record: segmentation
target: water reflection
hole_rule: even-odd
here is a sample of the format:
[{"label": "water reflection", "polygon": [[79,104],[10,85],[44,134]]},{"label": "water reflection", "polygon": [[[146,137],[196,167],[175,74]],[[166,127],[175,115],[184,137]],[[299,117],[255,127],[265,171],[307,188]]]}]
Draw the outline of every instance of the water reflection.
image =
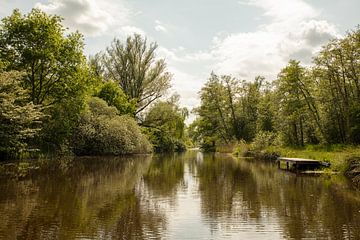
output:
[{"label": "water reflection", "polygon": [[348,188],[346,184],[336,184],[321,177],[298,176],[284,171],[280,171],[273,166],[252,160],[235,160],[225,155],[203,154],[193,151],[178,155],[168,155],[142,156],[127,158],[93,158],[65,159],[59,162],[51,162],[37,175],[22,181],[8,180],[0,183],[0,239],[143,239],[240,239],[276,239],[283,238],[302,239],[306,238],[327,239],[360,239],[360,195]]}]

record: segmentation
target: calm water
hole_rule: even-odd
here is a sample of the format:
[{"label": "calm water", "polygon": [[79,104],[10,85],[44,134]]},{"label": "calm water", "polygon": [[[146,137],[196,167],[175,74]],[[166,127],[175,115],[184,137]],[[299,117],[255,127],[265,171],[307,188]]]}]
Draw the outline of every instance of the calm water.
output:
[{"label": "calm water", "polygon": [[340,178],[336,181],[321,177],[298,176],[284,171],[279,171],[273,166],[252,160],[236,160],[223,155],[203,155],[199,152],[191,151],[181,155],[161,156],[141,156],[130,158],[91,158],[71,159],[51,165],[36,176],[22,181],[0,181],[0,239],[360,239],[360,195],[348,188],[346,183]]}]

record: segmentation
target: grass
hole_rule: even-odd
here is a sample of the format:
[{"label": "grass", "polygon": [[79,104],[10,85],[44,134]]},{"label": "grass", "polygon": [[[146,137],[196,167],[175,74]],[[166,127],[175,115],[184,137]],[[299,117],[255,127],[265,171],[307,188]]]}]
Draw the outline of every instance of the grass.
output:
[{"label": "grass", "polygon": [[311,159],[319,160],[331,163],[331,170],[335,171],[344,172],[348,166],[348,162],[347,160],[353,157],[360,156],[360,147],[339,145],[320,146],[316,145],[309,145],[301,148],[285,147],[278,147],[270,146],[265,149],[266,152],[275,152],[280,154],[280,156],[287,157],[291,157]]},{"label": "grass", "polygon": [[234,149],[236,145],[236,143],[231,143],[227,144],[223,144],[218,146],[216,146],[216,152],[221,153],[233,153]]}]

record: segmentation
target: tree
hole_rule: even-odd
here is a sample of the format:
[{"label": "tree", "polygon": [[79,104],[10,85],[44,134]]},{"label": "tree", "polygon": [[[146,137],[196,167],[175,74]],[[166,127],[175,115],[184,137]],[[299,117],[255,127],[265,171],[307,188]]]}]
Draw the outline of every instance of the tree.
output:
[{"label": "tree", "polygon": [[69,142],[74,128],[78,121],[80,112],[84,106],[84,100],[89,87],[93,84],[93,79],[90,70],[87,66],[83,52],[83,39],[81,34],[77,32],[69,34],[65,36],[65,29],[61,24],[62,20],[59,16],[47,14],[38,9],[33,9],[28,15],[22,15],[19,10],[14,10],[11,16],[4,18],[0,27],[0,60],[5,71],[14,70],[19,70],[25,72],[21,85],[29,92],[29,100],[37,105],[42,104],[44,113],[50,117],[43,124],[41,136],[42,147],[48,150],[58,150],[62,146],[66,146]]},{"label": "tree", "polygon": [[188,109],[179,107],[179,95],[174,95],[167,101],[161,101],[154,104],[149,110],[142,125],[147,128],[148,135],[151,141],[154,146],[155,151],[160,152],[182,151],[186,148],[184,143],[185,137],[184,135],[185,131],[185,120],[188,115]]},{"label": "tree", "polygon": [[279,73],[276,83],[276,93],[278,100],[278,125],[277,127],[282,134],[287,143],[291,145],[303,146],[307,143],[317,144],[323,139],[323,127],[319,112],[319,106],[316,99],[316,83],[313,78],[312,73],[301,66],[299,61],[290,60],[288,65]]},{"label": "tree", "polygon": [[110,81],[105,83],[104,83],[100,90],[98,94],[97,93],[98,97],[106,101],[109,106],[113,106],[117,109],[119,114],[121,115],[128,114],[132,116],[134,116],[136,109],[136,104],[134,100],[130,101],[129,102],[128,98],[122,90],[116,83]]},{"label": "tree", "polygon": [[260,89],[262,85],[263,78],[259,77],[253,82],[240,81],[237,79],[227,75],[218,76],[212,72],[209,79],[200,92],[201,105],[194,111],[198,114],[199,118],[191,128],[191,133],[196,134],[198,139],[200,135],[203,140],[203,148],[214,148],[215,142],[227,144],[235,140],[238,141],[242,139],[248,141],[255,137],[256,131],[256,124],[258,116],[258,106],[260,99]]},{"label": "tree", "polygon": [[258,105],[258,115],[256,125],[256,133],[264,131],[267,132],[271,132],[276,131],[275,126],[275,115],[276,107],[274,103],[276,98],[276,96],[272,90],[271,87],[272,87],[270,83],[265,83],[264,88],[260,93],[260,97]]},{"label": "tree", "polygon": [[[102,55],[100,66],[99,63],[95,64],[99,70],[98,72],[102,73],[106,81],[112,80],[119,84],[122,89],[129,99],[136,99],[137,105],[136,115],[141,112],[156,100],[163,96],[170,86],[170,81],[172,76],[166,69],[166,64],[164,59],[157,59],[155,53],[157,46],[156,42],[148,44],[146,39],[143,38],[139,35],[135,34],[134,36],[128,37],[125,44],[118,39],[114,40],[111,46],[107,48],[106,53]],[[95,58],[94,61],[100,61]]]},{"label": "tree", "polygon": [[319,55],[315,59],[315,66],[314,73],[318,82],[319,92],[319,100],[322,107],[321,111],[326,127],[326,138],[328,142],[343,143],[359,143],[358,137],[360,133],[360,125],[358,119],[360,104],[360,65],[359,61],[360,51],[360,28],[348,33],[346,37],[342,39],[333,40],[323,48]]},{"label": "tree", "polygon": [[83,53],[83,39],[81,34],[77,32],[64,36],[65,29],[61,24],[62,18],[55,15],[48,15],[38,9],[33,9],[28,15],[21,15],[20,10],[14,10],[11,16],[3,18],[0,28],[0,58],[5,66],[5,70],[18,70],[26,72],[23,84],[25,88],[29,90],[31,99],[36,104],[41,104],[48,106],[67,98],[77,94],[78,91],[83,88],[84,83],[83,72],[79,69],[87,67]]},{"label": "tree", "polygon": [[[231,98],[232,101],[231,91],[232,91],[231,87],[227,88],[224,86],[219,77],[215,74],[211,73],[210,77],[204,87],[201,89],[200,94],[201,104],[199,108],[195,109],[195,112],[199,115],[201,123],[197,126],[200,127],[199,131],[204,133],[208,136],[216,136],[217,139],[221,139],[223,142],[228,143],[232,140],[233,136],[233,132],[231,128],[233,120],[231,113],[228,110],[228,103]],[[205,145],[213,145],[213,143],[205,143]],[[207,139],[204,134],[203,139]],[[230,79],[228,83],[230,85]],[[211,141],[215,141],[212,138]],[[230,89],[230,95],[228,91],[229,91]]]},{"label": "tree", "polygon": [[28,95],[27,91],[20,86],[20,79],[22,78],[22,74],[13,71],[11,72],[1,72],[0,75],[0,147],[0,158],[5,157],[15,157],[20,153],[29,149],[28,141],[34,137],[39,132],[41,120],[44,116],[41,112],[40,106],[34,104],[27,99]]}]

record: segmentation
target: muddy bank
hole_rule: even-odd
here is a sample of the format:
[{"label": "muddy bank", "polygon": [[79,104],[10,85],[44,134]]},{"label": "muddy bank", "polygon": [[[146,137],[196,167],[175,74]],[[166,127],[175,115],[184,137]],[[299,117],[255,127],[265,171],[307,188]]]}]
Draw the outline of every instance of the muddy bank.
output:
[{"label": "muddy bank", "polygon": [[360,157],[354,157],[348,160],[349,164],[344,174],[345,174],[346,177],[349,178],[353,185],[358,189],[360,189]]}]

